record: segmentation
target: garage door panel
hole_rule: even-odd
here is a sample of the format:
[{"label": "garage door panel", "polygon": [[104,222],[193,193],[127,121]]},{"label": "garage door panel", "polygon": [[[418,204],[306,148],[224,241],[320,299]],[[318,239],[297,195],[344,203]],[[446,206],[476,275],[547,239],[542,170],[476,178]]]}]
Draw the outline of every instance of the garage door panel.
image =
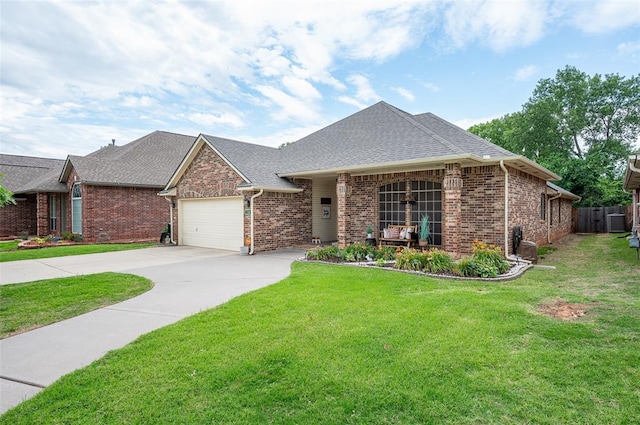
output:
[{"label": "garage door panel", "polygon": [[228,198],[221,198],[198,200],[184,200],[180,202],[180,222],[181,244],[185,245],[232,250],[236,250],[243,245],[243,201],[241,197],[230,197]]}]

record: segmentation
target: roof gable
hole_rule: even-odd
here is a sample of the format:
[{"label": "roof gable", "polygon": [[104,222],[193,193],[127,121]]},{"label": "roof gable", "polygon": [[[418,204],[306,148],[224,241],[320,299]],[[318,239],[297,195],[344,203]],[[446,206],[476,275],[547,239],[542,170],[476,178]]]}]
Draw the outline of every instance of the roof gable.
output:
[{"label": "roof gable", "polygon": [[199,151],[206,146],[211,149],[227,163],[246,183],[238,188],[260,188],[285,191],[298,190],[296,186],[287,180],[276,175],[280,159],[280,149],[202,134],[197,139],[192,148],[167,184],[166,189],[174,187],[178,182]]}]

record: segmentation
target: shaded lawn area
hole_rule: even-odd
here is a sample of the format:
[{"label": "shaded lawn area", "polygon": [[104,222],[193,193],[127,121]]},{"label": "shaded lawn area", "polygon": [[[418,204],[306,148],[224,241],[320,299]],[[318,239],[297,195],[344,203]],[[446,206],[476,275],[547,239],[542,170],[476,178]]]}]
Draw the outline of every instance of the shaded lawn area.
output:
[{"label": "shaded lawn area", "polygon": [[[380,424],[483,424],[634,423],[640,415],[640,278],[640,265],[624,239],[604,235],[583,237],[572,236],[555,252],[549,253],[545,263],[557,266],[557,270],[531,270],[517,280],[499,283],[434,279],[382,270],[295,262],[291,276],[275,285],[241,296],[215,309],[206,311],[144,336],[87,367],[66,376],[0,418],[3,424],[71,423]],[[539,313],[539,304],[559,299],[591,306],[586,315],[574,321],[565,321]]]},{"label": "shaded lawn area", "polygon": [[109,244],[94,244],[61,246],[33,249],[17,249],[17,242],[5,242],[0,244],[0,262],[16,261],[34,259],[50,258],[77,255],[129,250],[145,248],[157,245],[153,243]]},{"label": "shaded lawn area", "polygon": [[127,274],[109,272],[96,274],[60,278],[6,285],[0,285],[0,338],[4,338],[69,318],[134,297],[152,288],[153,284],[149,279]]}]

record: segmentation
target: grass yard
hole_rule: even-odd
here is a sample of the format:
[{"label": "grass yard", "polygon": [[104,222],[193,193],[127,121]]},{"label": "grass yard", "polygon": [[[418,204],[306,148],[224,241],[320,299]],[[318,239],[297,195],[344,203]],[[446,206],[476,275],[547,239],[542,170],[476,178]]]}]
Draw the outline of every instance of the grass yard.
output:
[{"label": "grass yard", "polygon": [[0,339],[40,327],[128,299],[147,291],[154,285],[149,279],[131,275],[118,273],[100,273],[97,274],[69,277],[6,285],[0,285]]},{"label": "grass yard", "polygon": [[2,242],[0,245],[0,262],[16,261],[23,260],[38,259],[58,257],[88,254],[118,251],[146,248],[157,245],[153,243],[109,244],[87,244],[63,246],[34,249],[17,249],[18,242]]},{"label": "grass yard", "polygon": [[[159,423],[290,424],[614,424],[635,423],[640,415],[640,264],[625,240],[606,235],[582,237],[572,236],[547,256],[545,263],[557,266],[557,270],[531,270],[517,280],[499,283],[434,279],[382,270],[295,262],[291,276],[277,284],[249,294],[146,335],[122,349],[111,352],[88,367],[68,375],[0,418],[2,424],[70,423],[83,424]],[[541,307],[560,300],[582,306],[587,313],[570,322],[541,313]]]}]

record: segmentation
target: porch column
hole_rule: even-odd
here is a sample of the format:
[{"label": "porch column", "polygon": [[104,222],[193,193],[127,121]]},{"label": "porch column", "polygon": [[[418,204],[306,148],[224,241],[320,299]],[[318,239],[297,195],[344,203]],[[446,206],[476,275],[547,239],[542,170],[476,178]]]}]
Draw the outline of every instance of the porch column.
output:
[{"label": "porch column", "polygon": [[36,236],[41,237],[45,236],[49,234],[49,218],[48,201],[48,197],[46,193],[36,193],[36,202],[37,232]]},{"label": "porch column", "polygon": [[460,164],[456,163],[454,164],[445,164],[445,173],[443,183],[443,193],[444,197],[443,212],[443,248],[455,257],[459,257],[461,253],[461,227],[462,223],[461,204],[461,200],[463,183]]},{"label": "porch column", "polygon": [[352,241],[349,233],[351,219],[350,215],[350,211],[348,206],[352,188],[351,174],[347,173],[340,173],[338,176],[336,189],[337,199],[337,223],[338,245],[342,249]]}]

